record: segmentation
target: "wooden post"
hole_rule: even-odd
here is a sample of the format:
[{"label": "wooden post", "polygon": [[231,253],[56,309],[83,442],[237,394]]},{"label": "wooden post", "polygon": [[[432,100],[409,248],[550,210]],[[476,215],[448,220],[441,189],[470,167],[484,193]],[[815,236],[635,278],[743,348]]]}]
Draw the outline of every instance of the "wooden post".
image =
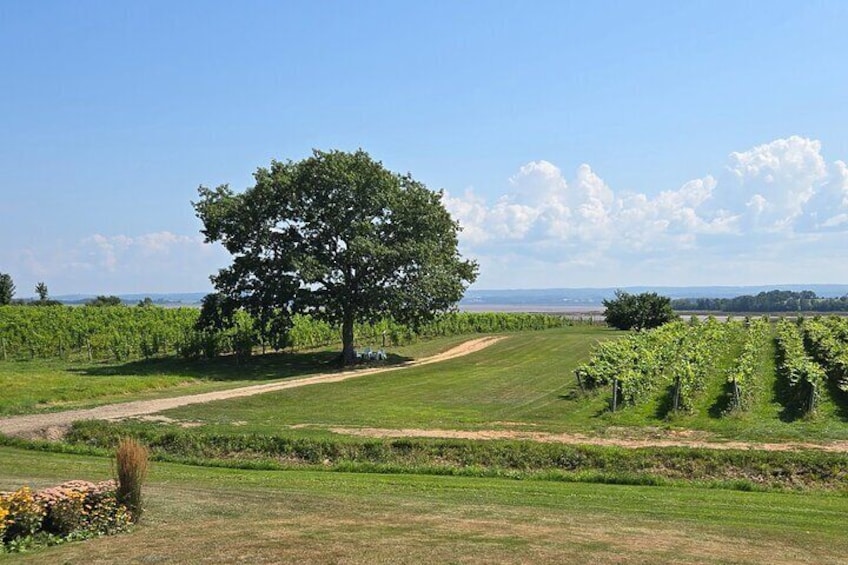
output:
[{"label": "wooden post", "polygon": [[93,361],[92,347],[91,346],[90,341],[87,340],[86,342],[89,362]]},{"label": "wooden post", "polygon": [[808,413],[812,414],[815,408],[816,385],[810,382],[810,391],[808,401]]},{"label": "wooden post", "polygon": [[3,360],[6,361],[7,359],[7,355],[5,338],[1,339],[0,340],[0,344],[2,344],[2,348]]},{"label": "wooden post", "polygon": [[678,376],[675,380],[675,384],[673,398],[673,410],[676,411],[679,409],[680,385],[680,377]]},{"label": "wooden post", "polygon": [[612,408],[612,411],[615,412],[617,411],[618,399],[618,379],[614,379],[613,382]]},{"label": "wooden post", "polygon": [[579,373],[575,371],[575,376],[577,380],[581,392],[585,392],[585,389],[581,378]]},{"label": "wooden post", "polygon": [[737,408],[741,408],[741,404],[740,391],[736,380],[734,377],[733,383],[734,405]]}]

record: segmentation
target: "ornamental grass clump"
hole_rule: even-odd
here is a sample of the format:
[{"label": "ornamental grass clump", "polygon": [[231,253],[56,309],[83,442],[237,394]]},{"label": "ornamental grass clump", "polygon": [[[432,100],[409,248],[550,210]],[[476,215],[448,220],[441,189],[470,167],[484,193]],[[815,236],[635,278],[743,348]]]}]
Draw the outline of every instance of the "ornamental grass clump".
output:
[{"label": "ornamental grass clump", "polygon": [[146,478],[148,470],[148,449],[133,438],[124,438],[119,443],[116,450],[116,471],[118,484],[116,494],[118,502],[126,507],[130,511],[132,522],[138,522],[143,512],[142,497],[142,485]]}]

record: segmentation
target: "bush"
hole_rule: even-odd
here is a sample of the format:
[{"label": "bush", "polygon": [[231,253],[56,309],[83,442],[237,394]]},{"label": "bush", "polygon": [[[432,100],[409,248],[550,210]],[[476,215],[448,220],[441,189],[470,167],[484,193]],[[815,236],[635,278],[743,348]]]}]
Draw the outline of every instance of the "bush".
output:
[{"label": "bush", "polygon": [[148,469],[148,459],[149,453],[146,447],[134,439],[130,438],[124,438],[119,443],[116,450],[117,489],[116,494],[117,501],[125,506],[129,511],[133,522],[137,522],[143,513],[142,496],[142,485],[146,478]]},{"label": "bush", "polygon": [[655,328],[678,318],[672,308],[670,299],[654,293],[644,293],[633,295],[618,289],[615,294],[615,299],[602,301],[605,308],[605,317],[608,325],[622,330],[636,329],[635,330]]}]

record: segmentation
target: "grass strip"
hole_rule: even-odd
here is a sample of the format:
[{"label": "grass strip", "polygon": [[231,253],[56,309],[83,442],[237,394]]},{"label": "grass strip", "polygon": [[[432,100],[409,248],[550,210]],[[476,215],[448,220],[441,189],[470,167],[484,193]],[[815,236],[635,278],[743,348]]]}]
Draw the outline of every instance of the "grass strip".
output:
[{"label": "grass strip", "polygon": [[513,440],[473,440],[417,438],[373,439],[349,437],[310,437],[252,434],[215,434],[135,422],[117,423],[77,422],[63,443],[29,442],[4,438],[1,443],[34,449],[107,454],[124,437],[134,437],[150,447],[154,459],[199,465],[259,469],[310,468],[352,472],[429,474],[625,484],[665,485],[688,483],[741,490],[832,490],[848,492],[848,454],[812,450],[790,451],[731,450],[677,447],[653,447],[633,449],[613,446],[573,445]]}]

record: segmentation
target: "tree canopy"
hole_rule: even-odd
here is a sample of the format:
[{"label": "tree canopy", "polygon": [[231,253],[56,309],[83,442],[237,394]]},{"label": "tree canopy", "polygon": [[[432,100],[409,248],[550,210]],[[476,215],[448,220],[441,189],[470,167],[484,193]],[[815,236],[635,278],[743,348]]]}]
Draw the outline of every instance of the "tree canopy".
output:
[{"label": "tree canopy", "polygon": [[671,300],[655,293],[643,293],[634,295],[618,289],[615,294],[615,299],[604,300],[606,322],[609,326],[624,330],[637,329],[648,329],[658,327],[677,318],[671,306]]},{"label": "tree canopy", "polygon": [[755,295],[743,295],[731,298],[680,298],[672,301],[672,307],[678,310],[734,312],[819,312],[848,311],[848,295],[837,297],[819,297],[814,291],[806,290],[800,292],[784,290],[762,291]]},{"label": "tree canopy", "polygon": [[269,168],[259,168],[254,175],[255,185],[237,195],[226,184],[213,189],[199,187],[200,201],[193,203],[207,242],[220,242],[233,256],[233,263],[210,278],[223,299],[252,313],[261,334],[277,346],[284,344],[294,313],[305,313],[341,326],[344,363],[354,361],[353,324],[389,317],[414,326],[453,306],[477,275],[476,262],[462,259],[457,250],[458,226],[441,203],[442,192],[433,192],[410,176],[390,172],[361,149],[353,153],[315,151],[312,156],[300,161],[272,162]]},{"label": "tree canopy", "polygon": [[35,286],[35,291],[38,296],[40,301],[45,302],[48,298],[48,290],[46,285],[44,282],[40,282]]},{"label": "tree canopy", "polygon": [[15,292],[15,287],[11,275],[4,273],[0,273],[0,305],[6,305],[10,304]]},{"label": "tree canopy", "polygon": [[122,305],[122,301],[118,296],[110,295],[109,296],[103,295],[99,295],[85,303],[88,306],[100,307],[105,306],[118,306]]}]

